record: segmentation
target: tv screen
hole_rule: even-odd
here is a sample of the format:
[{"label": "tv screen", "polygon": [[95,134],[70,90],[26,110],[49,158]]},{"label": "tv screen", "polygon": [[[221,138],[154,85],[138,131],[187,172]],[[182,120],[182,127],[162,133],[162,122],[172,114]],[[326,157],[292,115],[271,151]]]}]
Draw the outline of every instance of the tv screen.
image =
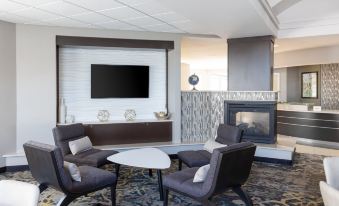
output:
[{"label": "tv screen", "polygon": [[122,65],[105,65],[91,64],[91,98],[149,98],[149,66]]}]

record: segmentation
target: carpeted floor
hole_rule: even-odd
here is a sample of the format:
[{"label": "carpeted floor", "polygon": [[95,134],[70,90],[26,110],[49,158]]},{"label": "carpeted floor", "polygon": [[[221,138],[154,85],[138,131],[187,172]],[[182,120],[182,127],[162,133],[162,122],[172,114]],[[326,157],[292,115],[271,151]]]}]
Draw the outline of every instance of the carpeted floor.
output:
[{"label": "carpeted floor", "polygon": [[[253,166],[251,175],[247,183],[244,188],[252,198],[254,205],[261,206],[310,206],[323,205],[319,189],[319,180],[325,180],[322,162],[323,156],[303,154],[296,154],[295,161],[293,166],[269,164],[256,162]],[[156,173],[151,177],[148,176],[148,170],[132,168],[122,166],[117,188],[117,205],[126,206],[163,205],[159,200],[159,196]],[[70,205],[94,205],[98,204],[105,205],[110,205],[109,191],[105,189],[77,199]],[[230,191],[214,197],[213,200],[216,204],[225,206],[244,205],[242,201],[233,193]],[[40,198],[40,205],[55,205],[63,194],[52,189],[48,189],[47,191],[43,192]],[[32,178],[30,172],[24,171],[25,172],[5,173],[0,173],[0,179],[13,179],[28,182],[36,183]],[[185,205],[190,206],[199,205],[197,202],[178,194],[170,193],[169,205]],[[168,170],[164,171],[164,175],[177,170],[177,162],[173,160],[172,167]],[[104,169],[111,170],[113,169],[109,166]]]}]

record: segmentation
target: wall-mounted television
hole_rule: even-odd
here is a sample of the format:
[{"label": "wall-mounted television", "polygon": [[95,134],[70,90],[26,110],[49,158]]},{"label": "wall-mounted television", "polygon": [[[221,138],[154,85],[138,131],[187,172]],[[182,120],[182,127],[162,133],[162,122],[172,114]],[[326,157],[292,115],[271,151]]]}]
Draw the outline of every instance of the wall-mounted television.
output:
[{"label": "wall-mounted television", "polygon": [[149,66],[135,65],[111,65],[91,64],[91,98],[149,98]]}]

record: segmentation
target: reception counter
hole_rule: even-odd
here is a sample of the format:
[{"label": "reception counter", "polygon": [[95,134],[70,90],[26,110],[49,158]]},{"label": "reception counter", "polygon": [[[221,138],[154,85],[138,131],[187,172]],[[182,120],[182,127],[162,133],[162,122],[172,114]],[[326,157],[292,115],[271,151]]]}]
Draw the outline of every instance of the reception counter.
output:
[{"label": "reception counter", "polygon": [[278,134],[308,139],[308,140],[321,141],[333,143],[339,143],[339,110],[308,111],[304,111],[286,110],[278,109],[277,114],[277,128]]}]

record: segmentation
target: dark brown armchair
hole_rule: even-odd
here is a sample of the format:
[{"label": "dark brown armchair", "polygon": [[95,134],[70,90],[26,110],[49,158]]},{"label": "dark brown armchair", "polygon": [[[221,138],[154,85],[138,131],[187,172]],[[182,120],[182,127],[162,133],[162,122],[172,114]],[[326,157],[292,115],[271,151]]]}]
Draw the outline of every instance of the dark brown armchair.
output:
[{"label": "dark brown armchair", "polygon": [[[205,150],[187,150],[189,151],[184,151],[178,152],[179,165],[179,169],[180,171],[182,167],[182,163],[186,164],[189,167],[199,167],[210,163],[211,153]],[[222,144],[230,145],[238,143],[240,143],[242,138],[243,132],[242,130],[237,127],[228,125],[226,124],[220,124],[217,131],[217,136],[215,141]]]},{"label": "dark brown armchair", "polygon": [[[91,149],[80,153],[75,155],[72,154],[69,147],[69,142],[75,140],[85,137],[85,130],[82,124],[78,123],[78,124],[67,125],[55,127],[53,130],[53,134],[55,143],[60,149],[65,160],[66,161],[71,162],[77,165],[86,165],[96,167],[100,167],[106,164],[112,163],[107,160],[107,157],[117,153],[117,151],[107,150]],[[116,165],[117,173],[118,175],[119,166]]]},{"label": "dark brown armchair", "polygon": [[62,201],[60,205],[63,206],[67,205],[77,198],[81,196],[107,187],[111,187],[111,197],[112,205],[115,205],[115,191],[117,179],[115,174],[98,168],[87,166],[80,166],[79,168],[81,176],[81,182],[73,181],[69,173],[64,168],[64,163],[60,148],[53,146],[44,144],[30,141],[30,142],[24,144],[24,149],[32,175],[39,184],[40,193],[44,191],[49,186],[64,193],[66,196]]},{"label": "dark brown armchair", "polygon": [[250,198],[241,187],[247,180],[249,176],[254,158],[256,147],[253,143],[247,142],[236,144],[227,147],[219,148],[214,150],[210,161],[210,168],[207,174],[205,181],[200,183],[193,183],[193,179],[198,167],[189,168],[176,172],[164,177],[163,183],[164,187],[164,206],[167,206],[168,202],[168,192],[173,191],[190,197],[200,202],[204,205],[214,205],[210,200],[213,196],[223,192],[229,189],[231,189],[240,196],[241,199],[245,202],[247,206],[253,206],[252,202]]}]

